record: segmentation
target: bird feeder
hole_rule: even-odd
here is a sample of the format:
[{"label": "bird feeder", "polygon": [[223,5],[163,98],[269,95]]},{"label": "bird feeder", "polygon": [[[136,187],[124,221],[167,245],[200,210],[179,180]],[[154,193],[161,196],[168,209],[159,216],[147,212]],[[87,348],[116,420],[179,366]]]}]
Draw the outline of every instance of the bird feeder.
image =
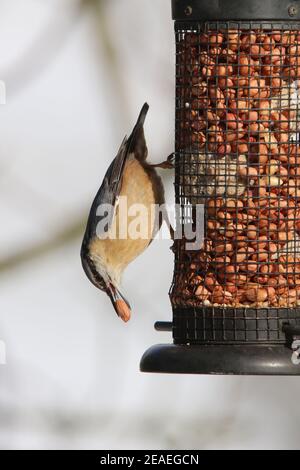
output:
[{"label": "bird feeder", "polygon": [[[156,323],[156,329],[172,331],[174,343],[152,346],[141,359],[141,371],[148,372],[270,375],[300,375],[300,71],[300,2],[283,0],[222,0],[218,1],[190,0],[172,0],[176,39],[176,86],[175,191],[179,214],[177,222],[183,235],[174,242],[175,262],[174,276],[170,294],[173,311],[173,321]],[[199,224],[203,232],[200,242],[192,244],[185,232],[187,225],[195,235],[199,232]]]}]

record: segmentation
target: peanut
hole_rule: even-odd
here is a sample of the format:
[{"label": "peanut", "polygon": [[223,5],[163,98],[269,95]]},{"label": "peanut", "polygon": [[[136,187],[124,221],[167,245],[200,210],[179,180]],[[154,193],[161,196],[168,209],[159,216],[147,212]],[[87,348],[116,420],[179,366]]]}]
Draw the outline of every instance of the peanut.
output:
[{"label": "peanut", "polygon": [[256,287],[248,287],[248,288],[246,291],[246,298],[251,302],[264,302],[268,297],[268,293],[267,289]]},{"label": "peanut", "polygon": [[208,299],[210,295],[209,289],[208,291],[204,286],[200,285],[201,286],[198,286],[195,292],[195,295],[200,298],[198,299],[204,300]]},{"label": "peanut", "polygon": [[232,253],[233,247],[231,243],[221,243],[215,247],[215,251],[217,254],[221,254],[230,255]]},{"label": "peanut", "polygon": [[213,303],[220,304],[229,304],[232,299],[233,298],[231,293],[227,291],[225,291],[220,287],[219,289],[218,287],[214,289],[211,299]]}]

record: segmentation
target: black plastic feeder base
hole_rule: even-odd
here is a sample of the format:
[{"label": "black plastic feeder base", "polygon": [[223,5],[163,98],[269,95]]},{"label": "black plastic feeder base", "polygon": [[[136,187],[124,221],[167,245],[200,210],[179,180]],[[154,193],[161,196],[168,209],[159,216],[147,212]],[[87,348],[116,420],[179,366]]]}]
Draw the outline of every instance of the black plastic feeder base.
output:
[{"label": "black plastic feeder base", "polygon": [[278,375],[285,376],[300,375],[300,365],[293,364],[292,359],[293,351],[288,347],[284,345],[242,345],[238,344],[232,345],[187,345],[165,344],[158,344],[148,349],[144,354],[141,360],[140,367],[141,372],[158,373],[200,374],[227,375]]}]

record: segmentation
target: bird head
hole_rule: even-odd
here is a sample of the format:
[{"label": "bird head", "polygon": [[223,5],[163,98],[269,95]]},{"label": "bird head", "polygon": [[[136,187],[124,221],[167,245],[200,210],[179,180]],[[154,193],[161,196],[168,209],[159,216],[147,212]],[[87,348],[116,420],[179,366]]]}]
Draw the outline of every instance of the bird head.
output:
[{"label": "bird head", "polygon": [[121,292],[117,281],[118,275],[110,270],[108,270],[104,263],[98,259],[96,262],[91,259],[87,253],[82,250],[82,255],[81,257],[84,270],[88,278],[95,287],[107,293],[117,314],[124,322],[128,322],[131,317],[131,308],[129,303]]}]

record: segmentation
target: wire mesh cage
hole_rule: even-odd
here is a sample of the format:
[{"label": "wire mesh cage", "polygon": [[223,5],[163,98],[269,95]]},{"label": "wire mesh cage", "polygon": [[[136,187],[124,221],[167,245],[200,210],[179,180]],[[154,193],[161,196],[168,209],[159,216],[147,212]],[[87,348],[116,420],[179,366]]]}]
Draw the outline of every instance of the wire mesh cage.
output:
[{"label": "wire mesh cage", "polygon": [[[176,202],[180,208],[178,221],[181,235],[174,242],[175,262],[174,276],[170,294],[173,311],[172,331],[175,345],[189,345],[189,349],[176,349],[186,355],[181,372],[191,371],[219,373],[300,373],[289,367],[290,357],[286,346],[300,347],[300,283],[300,14],[297,4],[290,5],[286,0],[279,2],[251,0],[240,2],[225,0],[207,5],[201,0],[193,0],[189,5],[173,0],[176,41],[176,127],[175,150],[176,158],[175,181]],[[167,349],[165,359],[174,361],[174,349]],[[213,345],[214,353],[206,348],[197,349],[197,345]],[[220,351],[227,357],[220,361]]]}]

